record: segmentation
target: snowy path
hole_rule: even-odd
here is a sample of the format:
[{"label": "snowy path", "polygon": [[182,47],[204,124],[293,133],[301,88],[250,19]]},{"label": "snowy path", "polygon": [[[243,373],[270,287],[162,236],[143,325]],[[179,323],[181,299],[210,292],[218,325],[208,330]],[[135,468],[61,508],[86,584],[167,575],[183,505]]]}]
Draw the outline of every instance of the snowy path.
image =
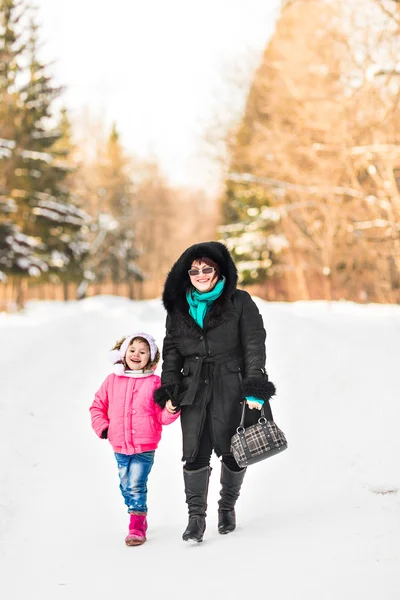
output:
[{"label": "snowy path", "polygon": [[239,525],[235,534],[220,536],[216,531],[216,505],[218,494],[218,461],[214,461],[205,541],[199,546],[184,545],[180,537],[186,521],[180,458],[180,422],[165,429],[149,484],[149,541],[140,548],[125,548],[127,517],[118,488],[117,475],[111,448],[91,432],[88,409],[95,391],[108,372],[107,349],[121,336],[139,326],[152,331],[162,342],[164,316],[158,301],[132,303],[119,298],[101,297],[75,304],[31,303],[25,315],[0,316],[0,367],[2,375],[0,402],[0,596],[7,600],[43,600],[132,597],[185,599],[263,597],[322,599],[398,600],[400,596],[400,491],[385,493],[400,489],[400,419],[398,374],[400,327],[400,308],[317,303],[288,305],[259,303],[268,332],[268,370],[280,393],[273,406],[276,420],[288,436],[290,450],[249,470],[237,509]]}]

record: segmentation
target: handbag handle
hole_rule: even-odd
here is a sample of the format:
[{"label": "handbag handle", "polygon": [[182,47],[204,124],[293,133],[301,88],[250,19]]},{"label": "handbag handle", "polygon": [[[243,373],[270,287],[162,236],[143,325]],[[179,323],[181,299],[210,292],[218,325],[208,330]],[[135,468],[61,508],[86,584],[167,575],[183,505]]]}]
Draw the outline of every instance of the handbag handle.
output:
[{"label": "handbag handle", "polygon": [[[239,426],[239,428],[245,429],[244,428],[245,412],[247,403],[246,399],[244,397],[243,402],[243,404],[241,418]],[[264,405],[262,405],[261,410],[261,414],[258,420],[263,419],[267,422],[267,420],[264,409]]]},{"label": "handbag handle", "polygon": [[[268,420],[273,421],[272,412],[268,401],[269,400],[265,401],[261,408],[261,414],[258,420],[261,424],[267,424]],[[244,427],[245,413],[247,402],[245,396],[243,399],[243,405],[241,419],[238,427],[236,432],[243,432],[245,428]],[[241,371],[239,369],[238,373],[243,395],[244,395],[243,384],[243,379]],[[268,418],[265,414],[264,407],[266,401],[268,404]]]},{"label": "handbag handle", "polygon": [[[261,408],[260,415],[258,421],[261,425],[265,425],[269,421],[273,421],[271,409],[269,405],[269,401],[263,401],[264,403]],[[244,432],[245,429],[244,424],[245,418],[245,414],[247,402],[245,398],[243,400],[243,404],[241,418],[239,425],[236,430],[239,433]],[[267,402],[268,406],[268,415],[265,414],[264,406],[265,402]]]}]

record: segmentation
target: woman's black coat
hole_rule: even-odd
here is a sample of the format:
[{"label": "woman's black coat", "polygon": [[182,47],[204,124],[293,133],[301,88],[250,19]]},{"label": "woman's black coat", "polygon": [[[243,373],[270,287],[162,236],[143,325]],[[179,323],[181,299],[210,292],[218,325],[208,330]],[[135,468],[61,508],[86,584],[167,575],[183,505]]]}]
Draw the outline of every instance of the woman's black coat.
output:
[{"label": "woman's black coat", "polygon": [[[270,411],[268,400],[275,392],[275,387],[268,379],[265,369],[265,341],[266,335],[261,316],[256,305],[247,292],[236,289],[237,279],[237,270],[226,247],[218,242],[208,242],[194,245],[187,249],[173,266],[166,280],[162,301],[167,311],[166,332],[163,347],[162,385],[155,395],[156,402],[163,406],[168,398],[181,409],[181,422],[183,438],[183,460],[191,462],[196,456],[200,437],[206,418],[209,420],[214,449],[218,456],[230,452],[230,440],[240,421],[243,396],[255,396],[265,401],[266,411]],[[212,305],[204,320],[203,330],[189,314],[189,306],[186,299],[186,293],[190,286],[188,272],[194,260],[203,257],[208,257],[218,264],[221,276],[226,278],[223,293]],[[256,421],[260,414],[256,409],[246,411],[246,425]]]}]

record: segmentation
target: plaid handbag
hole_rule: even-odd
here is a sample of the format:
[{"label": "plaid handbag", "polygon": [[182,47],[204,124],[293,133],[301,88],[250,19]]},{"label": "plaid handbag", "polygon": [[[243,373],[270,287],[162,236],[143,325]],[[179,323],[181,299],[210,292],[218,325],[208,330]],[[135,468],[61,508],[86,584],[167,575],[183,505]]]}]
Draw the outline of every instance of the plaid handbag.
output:
[{"label": "plaid handbag", "polygon": [[269,422],[265,416],[264,405],[261,410],[261,415],[257,423],[246,428],[244,426],[246,403],[244,400],[241,420],[236,432],[231,439],[231,451],[239,467],[246,467],[281,452],[287,448],[287,441],[285,435],[271,419]]}]

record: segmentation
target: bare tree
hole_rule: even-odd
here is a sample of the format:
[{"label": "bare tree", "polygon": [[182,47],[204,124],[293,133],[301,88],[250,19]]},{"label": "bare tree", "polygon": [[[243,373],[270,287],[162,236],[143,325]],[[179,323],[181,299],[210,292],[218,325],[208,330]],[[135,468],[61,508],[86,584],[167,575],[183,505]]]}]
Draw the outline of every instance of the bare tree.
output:
[{"label": "bare tree", "polygon": [[[398,301],[399,237],[399,198],[396,177],[398,162],[398,85],[393,66],[400,50],[396,28],[372,1],[362,4],[363,10],[355,3],[296,0],[286,5],[250,91],[244,116],[229,150],[231,156],[228,182],[252,181],[254,185],[264,186],[266,199],[280,215],[276,228],[288,241],[280,266],[286,289],[285,298],[348,298],[359,300]],[[376,76],[386,68],[388,74]]]}]

